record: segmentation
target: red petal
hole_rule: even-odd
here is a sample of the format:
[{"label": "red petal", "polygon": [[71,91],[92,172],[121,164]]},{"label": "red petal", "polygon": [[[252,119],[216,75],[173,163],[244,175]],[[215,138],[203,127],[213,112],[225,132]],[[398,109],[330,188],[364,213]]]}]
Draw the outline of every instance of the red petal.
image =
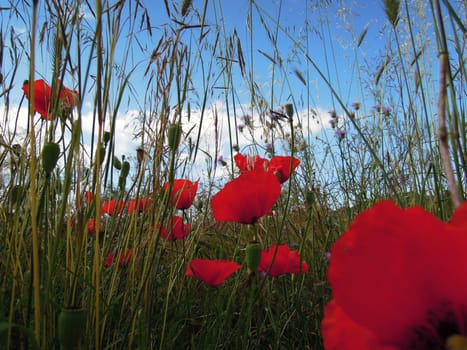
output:
[{"label": "red petal", "polygon": [[122,200],[110,200],[108,201],[103,203],[101,211],[103,213],[101,214],[116,215],[120,214],[123,210],[125,206],[125,202]]},{"label": "red petal", "polygon": [[143,212],[148,208],[151,203],[151,199],[149,198],[140,198],[138,199],[134,199],[128,202],[127,208],[128,214],[132,214],[135,210],[139,212]]},{"label": "red petal", "polygon": [[348,316],[336,302],[332,299],[327,305],[325,309],[324,318],[322,324],[322,333],[324,348],[327,350],[397,350],[396,347],[381,345],[373,333],[367,329],[362,327],[349,318]]},{"label": "red petal", "polygon": [[187,267],[186,271],[186,275],[194,277],[201,280],[206,284],[212,286],[218,286],[224,282],[228,277],[236,271],[242,267],[235,262],[226,260],[193,259]]},{"label": "red petal", "polygon": [[257,155],[253,156],[246,156],[239,153],[238,153],[234,155],[234,160],[241,173],[247,172],[252,170],[255,169],[264,169],[267,167],[268,161],[265,159]]},{"label": "red petal", "polygon": [[288,156],[274,156],[270,161],[268,167],[268,171],[272,172],[278,176],[280,182],[283,183],[289,179],[292,172],[297,168],[300,163],[299,159]]},{"label": "red petal", "polygon": [[454,213],[450,223],[455,226],[466,231],[467,231],[467,201],[463,203],[462,204],[462,205],[457,208],[456,209]]},{"label": "red petal", "polygon": [[182,216],[173,216],[170,222],[170,226],[162,226],[160,236],[170,241],[179,240],[183,240],[189,232],[190,228],[190,224],[184,224]]},{"label": "red petal", "polygon": [[224,221],[251,224],[264,215],[270,215],[272,209],[279,197],[281,190],[280,185],[275,176],[260,169],[256,169],[243,174],[226,184],[223,189],[213,196],[211,204],[214,217],[219,222]]},{"label": "red petal", "polygon": [[306,262],[302,261],[297,251],[295,250],[291,250],[288,245],[284,244],[278,245],[280,246],[273,245],[267,250],[262,250],[261,260],[257,270],[267,272],[270,276],[274,277],[289,273],[292,274],[305,274],[308,270],[308,266]]},{"label": "red petal", "polygon": [[[47,120],[51,120],[52,118],[50,114],[51,102],[51,87],[42,79],[34,81],[33,85],[34,93],[34,101],[33,105],[35,111],[40,114],[42,118]],[[25,83],[22,88],[26,96],[29,100],[30,93],[29,95],[29,83]]]},{"label": "red petal", "polygon": [[[173,183],[170,198],[172,205],[181,210],[188,209],[192,204],[195,198],[197,192],[199,181],[193,182],[189,180],[181,179],[177,179],[173,181]],[[163,187],[166,192],[169,187],[169,182],[166,182]]]}]

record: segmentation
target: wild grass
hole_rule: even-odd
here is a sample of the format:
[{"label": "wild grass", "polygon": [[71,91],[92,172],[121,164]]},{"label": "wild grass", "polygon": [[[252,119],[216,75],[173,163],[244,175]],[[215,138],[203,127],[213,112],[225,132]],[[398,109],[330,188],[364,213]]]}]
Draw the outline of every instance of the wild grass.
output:
[{"label": "wild grass", "polygon": [[[388,18],[378,39],[385,42],[382,51],[372,52],[366,38],[376,35],[372,26],[355,28],[351,20],[365,4],[349,9],[332,1],[307,4],[300,30],[282,25],[288,2],[280,1],[271,9],[261,2],[250,0],[246,12],[246,36],[224,24],[224,2],[159,1],[156,5],[141,1],[10,1],[0,9],[0,95],[2,102],[0,149],[0,343],[8,349],[59,348],[58,321],[62,309],[71,307],[86,310],[80,349],[184,349],[321,349],[320,323],[331,292],[326,282],[327,252],[357,214],[381,199],[392,199],[400,206],[419,205],[448,221],[453,209],[450,192],[464,196],[466,175],[465,88],[465,2],[384,1]],[[236,152],[265,156],[292,155],[302,163],[283,188],[273,216],[266,216],[253,225],[215,222],[209,200],[226,182],[239,174],[232,158]],[[246,245],[256,235],[264,248],[284,242],[297,249],[310,268],[307,274],[269,278],[242,268],[219,287],[209,287],[185,274],[186,265],[194,258],[230,259],[244,265]],[[46,121],[33,111],[33,97],[16,101],[26,76],[30,82],[43,77],[52,85],[52,96],[65,86],[78,92],[81,99],[75,109],[64,111],[56,100],[52,107],[53,120]],[[174,210],[161,186],[178,178],[201,180],[194,206],[184,211]],[[151,205],[143,212],[101,216],[96,209],[109,199],[126,200],[151,198]],[[186,239],[172,242],[161,238],[161,225],[177,213],[192,227]],[[127,128],[140,147],[122,157],[118,130],[124,112],[138,111]],[[50,176],[44,176],[42,151],[48,141],[60,146],[59,160]],[[439,146],[438,116],[445,113],[445,149],[453,168],[451,181],[447,181]],[[350,37],[344,50],[332,31],[339,22]],[[181,125],[181,143],[173,147],[166,138],[173,125]],[[168,19],[162,23],[155,23],[150,6],[158,6]],[[440,88],[438,53],[443,59],[447,85]],[[294,115],[289,121],[280,118],[286,103],[293,105]],[[351,57],[347,74],[338,64],[343,51]],[[268,48],[255,46],[259,31],[267,34]],[[90,236],[87,222],[92,218],[100,232]],[[109,252],[115,253],[115,262],[107,268],[104,263]],[[332,7],[338,9],[335,21],[325,16]],[[318,13],[322,15],[316,26],[309,20]],[[269,66],[268,75],[259,76],[265,63]],[[321,132],[311,131],[311,125],[323,125]],[[93,201],[86,202],[85,192],[94,193]],[[127,161],[131,169],[127,175],[121,166]],[[126,250],[131,249],[131,256],[125,261]],[[332,103],[323,106],[319,97]],[[438,109],[439,96],[445,104]],[[291,49],[283,52],[284,42]]]}]

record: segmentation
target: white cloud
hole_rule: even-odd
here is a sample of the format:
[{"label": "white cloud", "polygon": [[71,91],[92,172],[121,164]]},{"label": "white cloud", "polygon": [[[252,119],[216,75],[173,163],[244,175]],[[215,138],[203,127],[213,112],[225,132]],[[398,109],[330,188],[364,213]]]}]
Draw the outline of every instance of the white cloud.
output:
[{"label": "white cloud", "polygon": [[[228,115],[225,105],[220,102],[216,102],[208,110],[207,108],[202,116],[201,111],[191,111],[190,118],[185,114],[182,118],[183,127],[185,131],[189,131],[187,137],[191,137],[192,141],[196,142],[197,136],[201,126],[199,146],[202,150],[212,155],[216,154],[223,155],[230,150],[231,145],[238,145],[241,151],[247,151],[250,146],[258,145],[263,148],[273,139],[272,132],[275,140],[281,140],[283,136],[290,133],[290,126],[288,120],[272,121],[268,112],[261,115],[258,113],[252,113],[251,126],[246,126],[241,115]],[[329,120],[330,116],[328,112],[321,109],[315,109],[313,110],[303,110],[295,114],[293,118],[295,128],[300,124],[303,134],[307,137],[318,133],[325,128],[330,128]],[[273,131],[266,125],[276,125]],[[238,127],[241,125],[244,125],[242,133]]]},{"label": "white cloud", "polygon": [[[265,127],[265,122],[270,123],[271,119],[267,113],[262,116],[257,112],[252,113],[251,127],[244,127],[243,132],[238,131],[237,125],[244,124],[240,115],[228,115],[226,105],[221,102],[216,102],[204,111],[203,116],[200,110],[192,110],[188,120],[188,114],[183,113],[182,120],[184,136],[181,155],[189,165],[189,176],[195,178],[205,176],[208,167],[217,171],[210,176],[223,177],[228,175],[228,167],[216,166],[217,157],[222,156],[229,162],[231,145],[237,144],[242,152],[247,153],[264,155],[266,144],[271,142],[271,130]],[[135,139],[134,135],[140,126],[138,120],[139,112],[135,110],[128,110],[117,115],[115,129],[115,147],[114,154],[121,159],[122,154],[129,158],[135,158],[136,150],[141,144],[141,139]],[[0,129],[6,141],[12,144],[17,143],[27,147],[26,133],[28,120],[27,107],[12,105],[6,115],[5,106],[0,106],[0,116],[3,120],[0,124]],[[294,115],[294,126],[300,125],[304,138],[316,135],[324,129],[330,128],[329,120],[331,114],[321,109],[302,110]],[[85,163],[89,165],[89,160],[94,120],[93,111],[82,114],[82,146],[87,154],[84,158]],[[281,124],[274,129],[276,153],[286,152],[281,143],[281,137],[290,131],[288,120],[275,122]],[[194,163],[193,154],[188,154],[187,147],[189,137],[194,145],[201,127],[199,149]],[[49,123],[41,120],[39,116],[36,116],[36,135],[42,134]],[[103,130],[110,130],[109,116],[108,116]],[[65,135],[65,143],[70,139],[69,130]],[[58,127],[56,138],[60,137],[61,131]],[[237,110],[248,110],[245,106]],[[97,136],[97,122],[94,132]],[[16,127],[15,137],[12,135]],[[40,144],[36,149],[40,150]]]}]

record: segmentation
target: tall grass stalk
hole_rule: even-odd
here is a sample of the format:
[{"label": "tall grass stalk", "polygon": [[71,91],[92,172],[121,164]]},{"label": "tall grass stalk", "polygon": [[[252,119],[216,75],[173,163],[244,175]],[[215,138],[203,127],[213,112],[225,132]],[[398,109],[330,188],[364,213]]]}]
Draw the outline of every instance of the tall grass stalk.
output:
[{"label": "tall grass stalk", "polygon": [[36,146],[34,118],[35,111],[34,102],[34,89],[32,88],[35,76],[35,52],[37,12],[38,1],[33,1],[32,8],[32,14],[30,50],[29,85],[29,90],[31,94],[29,102],[29,128],[30,148],[31,156],[29,160],[30,174],[30,181],[29,185],[30,191],[31,224],[32,250],[33,284],[32,284],[34,299],[34,330],[36,342],[41,345],[41,309],[40,294],[39,243],[39,232],[37,214],[37,200],[36,179],[36,172],[37,166],[35,154],[36,154]]}]

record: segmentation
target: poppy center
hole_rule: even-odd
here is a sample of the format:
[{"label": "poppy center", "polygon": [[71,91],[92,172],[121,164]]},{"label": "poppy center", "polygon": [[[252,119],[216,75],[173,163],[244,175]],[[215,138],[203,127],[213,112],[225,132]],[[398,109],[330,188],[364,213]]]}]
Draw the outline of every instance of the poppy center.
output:
[{"label": "poppy center", "polygon": [[442,350],[446,349],[446,343],[449,337],[456,335],[467,335],[467,313],[464,306],[459,307],[455,307],[449,302],[443,302],[436,308],[429,310],[424,323],[415,327],[412,331],[409,341],[407,343],[406,349],[437,349]]}]

